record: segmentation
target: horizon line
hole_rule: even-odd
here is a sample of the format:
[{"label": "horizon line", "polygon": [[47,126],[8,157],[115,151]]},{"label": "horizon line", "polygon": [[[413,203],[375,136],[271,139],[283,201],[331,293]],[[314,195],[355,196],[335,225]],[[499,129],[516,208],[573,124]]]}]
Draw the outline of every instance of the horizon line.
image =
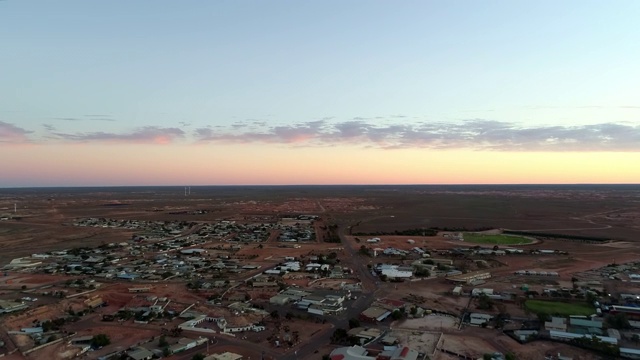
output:
[{"label": "horizon line", "polygon": [[34,186],[0,186],[1,190],[20,189],[37,189],[60,188],[137,188],[161,187],[166,188],[174,187],[178,188],[191,187],[288,187],[320,187],[324,186],[328,187],[341,186],[585,186],[596,185],[600,186],[633,185],[640,186],[640,183],[595,183],[586,182],[582,183],[414,183],[410,184],[396,183],[372,183],[368,184],[360,183],[344,183],[322,184],[217,184],[179,185],[175,184],[159,185],[56,185]]}]

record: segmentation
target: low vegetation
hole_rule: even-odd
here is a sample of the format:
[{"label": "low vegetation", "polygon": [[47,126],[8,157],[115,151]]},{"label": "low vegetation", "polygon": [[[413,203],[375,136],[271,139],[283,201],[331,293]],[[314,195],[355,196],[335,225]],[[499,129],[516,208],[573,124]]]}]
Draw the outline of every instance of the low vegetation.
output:
[{"label": "low vegetation", "polygon": [[525,231],[505,230],[504,233],[507,234],[530,236],[541,238],[563,239],[570,240],[582,241],[591,242],[607,242],[611,240],[610,238],[589,236],[577,235],[573,235],[552,233],[538,232],[528,231],[530,232]]},{"label": "low vegetation", "polygon": [[510,245],[527,244],[531,243],[533,240],[518,236],[504,235],[499,234],[497,235],[489,235],[470,233],[464,233],[464,241],[466,242],[480,244]]},{"label": "low vegetation", "polygon": [[525,308],[532,313],[541,314],[548,314],[554,316],[559,316],[582,315],[587,316],[595,313],[593,307],[585,303],[570,303],[550,301],[534,300],[527,300],[525,303]]}]

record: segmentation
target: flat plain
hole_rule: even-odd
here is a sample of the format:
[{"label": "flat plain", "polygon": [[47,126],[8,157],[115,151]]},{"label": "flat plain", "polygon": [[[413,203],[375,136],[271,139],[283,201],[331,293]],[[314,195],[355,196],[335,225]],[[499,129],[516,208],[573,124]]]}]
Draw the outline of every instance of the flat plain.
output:
[{"label": "flat plain", "polygon": [[[270,299],[282,289],[262,286],[275,276],[282,285],[323,293],[352,285],[360,295],[351,300],[344,316],[328,317],[329,323],[305,316],[289,321],[286,331],[277,319],[262,319],[268,329],[266,333],[245,332],[246,339],[227,339],[216,346],[257,358],[260,351],[249,351],[246,343],[267,352],[267,358],[287,359],[319,359],[337,346],[328,341],[333,329],[372,304],[386,298],[457,316],[467,311],[482,311],[476,302],[465,296],[452,296],[453,287],[444,270],[438,275],[401,282],[383,281],[368,270],[378,263],[405,264],[445,260],[451,267],[466,272],[489,271],[492,276],[481,285],[498,293],[512,293],[516,298],[492,311],[506,311],[515,318],[526,318],[537,311],[578,315],[593,311],[583,299],[570,299],[572,308],[562,309],[559,300],[546,307],[537,302],[524,303],[525,288],[543,295],[546,289],[573,289],[575,279],[600,286],[604,293],[640,293],[636,283],[603,277],[598,268],[640,260],[640,186],[625,185],[525,186],[330,186],[220,187],[172,187],[0,189],[0,265],[5,265],[14,258],[87,247],[99,252],[86,252],[84,262],[103,251],[117,251],[125,263],[110,266],[119,271],[130,269],[140,271],[170,253],[189,261],[196,261],[189,251],[205,251],[200,271],[212,287],[193,290],[193,284],[204,282],[196,276],[168,277],[159,272],[141,280],[97,279],[102,285],[85,296],[73,297],[75,283],[96,279],[68,268],[53,274],[24,270],[5,273],[1,289],[4,300],[46,291],[28,312],[8,316],[2,325],[8,330],[23,329],[39,319],[55,317],[65,313],[83,311],[95,296],[109,305],[87,314],[70,328],[81,336],[101,332],[108,333],[124,349],[159,335],[162,327],[176,327],[182,320],[166,321],[168,325],[102,322],[101,317],[124,308],[140,308],[148,297],[173,299],[166,309],[178,313],[189,307],[196,312],[246,321],[253,319],[233,316],[228,310],[207,303],[212,299],[225,297],[225,306],[247,298],[272,310]],[[574,358],[591,359],[590,354],[565,344],[519,344],[490,330],[480,331],[474,327],[460,327],[457,317],[432,315],[419,319],[407,319],[387,324],[422,351],[448,350],[473,356],[492,351],[517,352],[521,359],[537,359],[541,348],[550,353],[575,354]],[[310,277],[309,271],[263,274],[292,258],[311,264],[318,255],[331,256],[352,274],[337,279]],[[299,216],[317,217],[312,226],[315,239],[290,244],[280,239],[290,226],[305,222]],[[243,272],[222,277],[201,269],[230,257],[248,267]],[[119,226],[146,223],[184,227],[160,241],[154,240],[147,229]],[[232,223],[253,227],[242,234],[208,235],[201,232],[213,224]],[[291,330],[308,340],[293,350],[276,347],[273,341]],[[60,358],[73,349],[57,344],[27,358]],[[190,238],[199,240],[183,250],[154,248],[152,244]],[[3,338],[21,351],[34,345],[23,335]],[[484,255],[459,255],[459,248],[482,248],[489,252]],[[261,233],[266,234],[258,241],[235,241],[234,237]],[[370,256],[386,249],[403,250],[404,254]],[[144,297],[131,293],[131,286],[148,288]],[[73,293],[62,300],[50,295],[57,290]],[[431,253],[430,260],[414,252],[417,247]],[[265,279],[260,285],[247,283],[257,275]],[[281,313],[299,314],[290,307],[280,307]],[[523,237],[504,234],[509,230],[524,232]],[[134,254],[142,246],[157,250]],[[492,253],[494,247],[517,252]],[[412,331],[427,331],[428,335],[414,337]],[[430,358],[448,359],[444,352]],[[332,235],[337,242],[324,242]],[[191,358],[191,352],[176,358]],[[333,235],[326,229],[337,229]],[[593,238],[609,241],[589,241]]]},{"label": "flat plain", "polygon": [[[434,227],[469,230],[493,228],[557,233],[580,236],[593,236],[634,242],[640,239],[640,186],[628,185],[552,185],[416,186],[295,186],[191,187],[189,196],[185,196],[183,187],[155,187],[0,189],[0,216],[17,215],[19,220],[0,222],[0,264],[17,256],[29,255],[36,249],[43,251],[86,245],[93,246],[120,239],[125,235],[101,228],[80,228],[69,226],[73,219],[88,217],[157,220],[210,221],[241,216],[305,213],[322,214],[333,222],[351,227],[353,233],[393,232],[399,230]],[[188,215],[187,210],[206,209],[206,214]]]}]

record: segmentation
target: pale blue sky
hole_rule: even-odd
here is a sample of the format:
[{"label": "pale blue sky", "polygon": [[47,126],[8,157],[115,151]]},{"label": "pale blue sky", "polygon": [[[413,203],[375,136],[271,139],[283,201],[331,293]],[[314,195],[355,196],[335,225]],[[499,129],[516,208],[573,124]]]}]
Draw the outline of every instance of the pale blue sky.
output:
[{"label": "pale blue sky", "polygon": [[32,140],[55,130],[69,136],[86,132],[127,133],[144,126],[180,127],[188,134],[200,128],[231,125],[252,118],[268,125],[304,123],[328,117],[338,122],[361,118],[370,125],[388,126],[410,122],[456,122],[479,119],[534,126],[622,123],[637,125],[640,112],[640,1],[298,1],[188,1],[184,0],[114,1],[60,0],[54,1],[0,0],[0,121],[26,131]]}]

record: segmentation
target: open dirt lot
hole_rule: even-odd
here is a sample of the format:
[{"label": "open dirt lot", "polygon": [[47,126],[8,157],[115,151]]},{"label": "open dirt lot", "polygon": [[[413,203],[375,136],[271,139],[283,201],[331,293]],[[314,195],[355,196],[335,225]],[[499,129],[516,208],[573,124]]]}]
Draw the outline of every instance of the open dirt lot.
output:
[{"label": "open dirt lot", "polygon": [[390,334],[390,336],[396,337],[401,344],[415,350],[429,355],[433,353],[437,343],[441,337],[441,333],[433,332],[416,331],[395,329]]}]

